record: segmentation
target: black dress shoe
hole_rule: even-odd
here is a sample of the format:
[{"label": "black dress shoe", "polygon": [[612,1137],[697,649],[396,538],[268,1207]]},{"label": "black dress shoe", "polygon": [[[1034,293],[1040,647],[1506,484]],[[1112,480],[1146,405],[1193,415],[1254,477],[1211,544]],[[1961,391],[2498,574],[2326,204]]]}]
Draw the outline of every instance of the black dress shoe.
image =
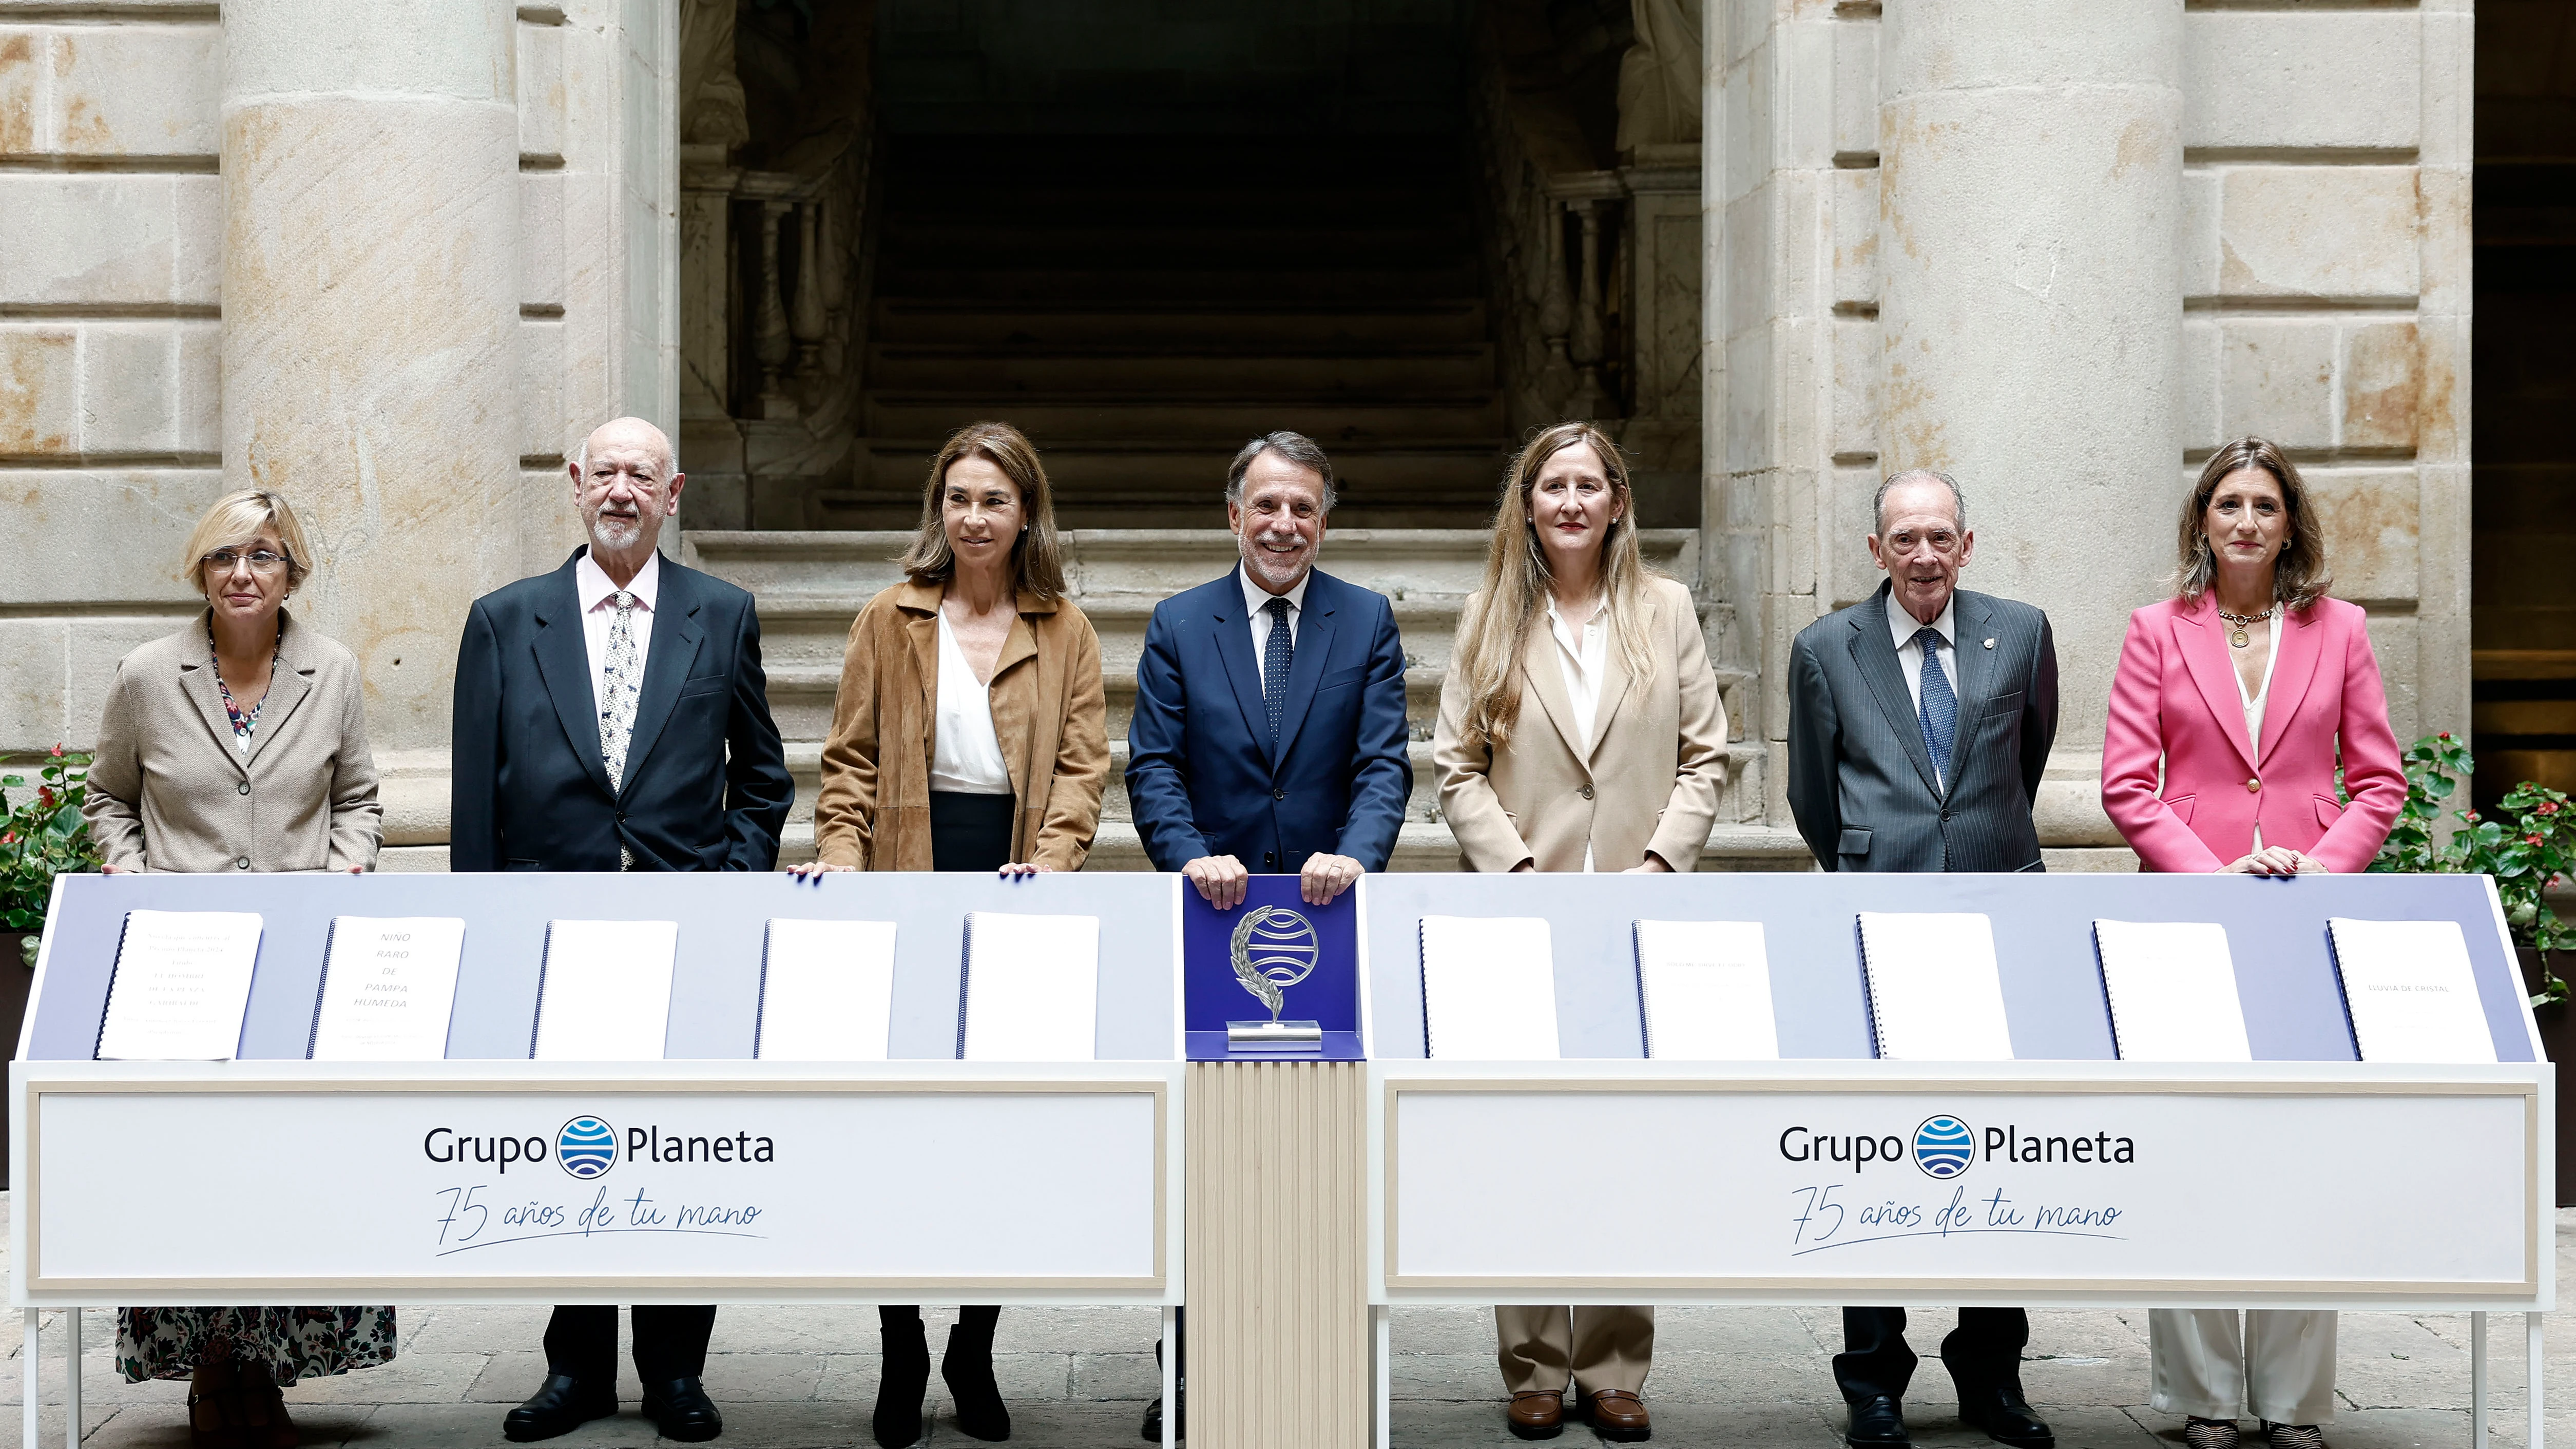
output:
[{"label": "black dress shoe", "polygon": [[655,1423],[663,1438],[683,1442],[697,1442],[714,1439],[723,1432],[720,1411],[704,1393],[700,1378],[692,1376],[678,1379],[644,1390],[642,1402],[643,1413]]},{"label": "black dress shoe", "polygon": [[616,1414],[618,1408],[613,1386],[595,1392],[570,1375],[550,1374],[537,1392],[504,1417],[504,1438],[514,1442],[530,1442],[555,1438],[591,1420]]},{"label": "black dress shoe", "polygon": [[1879,1395],[1852,1405],[1845,1439],[1855,1449],[1904,1449],[1910,1441],[1898,1401],[1894,1397]]},{"label": "black dress shoe", "polygon": [[[1140,1430],[1140,1438],[1159,1444],[1163,1440],[1164,1418],[1164,1400],[1158,1396],[1148,1406]],[[1180,1411],[1174,1426],[1175,1443],[1184,1440],[1186,1433],[1186,1391],[1184,1386],[1180,1393]]]},{"label": "black dress shoe", "polygon": [[1961,1390],[1959,1416],[1963,1422],[1986,1433],[1992,1440],[2022,1449],[2051,1449],[2055,1442],[2052,1430],[2032,1412],[2018,1388],[2000,1387],[1971,1391]]}]

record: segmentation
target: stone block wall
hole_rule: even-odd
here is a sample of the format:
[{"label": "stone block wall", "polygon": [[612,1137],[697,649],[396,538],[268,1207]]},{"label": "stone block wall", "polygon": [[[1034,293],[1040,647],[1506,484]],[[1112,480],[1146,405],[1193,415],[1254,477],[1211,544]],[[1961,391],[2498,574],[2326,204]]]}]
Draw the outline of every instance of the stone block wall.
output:
[{"label": "stone block wall", "polygon": [[136,644],[174,628],[188,598],[175,578],[182,542],[204,507],[220,494],[220,186],[216,162],[220,32],[206,6],[116,5],[114,23],[91,23],[73,7],[0,5],[0,517],[21,561],[0,584],[0,750],[22,752],[91,739],[116,658]]},{"label": "stone block wall", "polygon": [[[2287,7],[2203,0],[2126,11],[2122,35],[2084,4],[1992,0],[1993,43],[1979,53],[1967,13],[1931,0],[1740,0],[1712,7],[1709,230],[1720,288],[1708,340],[1715,438],[1705,506],[1719,588],[1739,605],[1730,656],[1761,667],[1758,726],[1784,776],[1787,647],[1808,621],[1870,595],[1882,577],[1864,551],[1871,493],[1884,473],[1921,463],[1960,471],[1980,549],[1962,582],[2040,603],[2057,623],[2066,712],[2041,806],[2043,838],[2068,865],[2127,863],[2096,801],[2102,710],[2127,610],[2160,596],[2181,494],[2219,441],[2250,432],[2275,438],[2298,460],[2324,511],[2338,594],[2368,606],[2399,737],[2468,725],[2468,268],[2471,17],[2466,2]],[[2136,216],[2168,218],[2170,240],[2039,215],[2046,207],[2000,204],[1974,228],[1940,232],[1957,210],[1922,168],[1948,166],[1999,198],[2016,179],[1993,169],[2021,115],[2116,107],[2160,83],[2179,94],[2178,125],[2143,104],[2069,182],[2135,198]],[[2008,371],[2090,325],[2097,340],[2143,295],[2168,319],[2098,361],[2077,357],[2001,400],[1965,373]],[[1973,125],[1921,103],[1962,66],[1994,66],[2011,105]],[[1926,334],[1920,297],[1946,284],[1971,306]],[[1912,287],[1913,337],[1890,330],[1896,284]],[[1884,161],[1901,149],[1917,170],[1900,188]],[[2050,144],[2078,150],[2090,143],[2070,124]],[[1789,818],[1775,784],[1771,819]]]},{"label": "stone block wall", "polygon": [[[372,683],[402,671],[420,682],[369,701],[387,783],[389,866],[445,835],[445,683],[463,597],[511,577],[555,566],[579,538],[562,464],[588,427],[619,412],[657,410],[663,264],[652,233],[670,220],[656,70],[667,47],[657,6],[628,0],[436,9],[414,29],[418,77],[445,65],[517,104],[515,191],[463,218],[423,200],[443,185],[466,197],[481,183],[440,154],[405,154],[406,117],[353,100],[347,116],[240,160],[227,118],[254,115],[271,136],[281,68],[389,46],[363,8],[306,10],[295,0],[87,5],[0,0],[0,521],[22,560],[0,583],[0,755],[89,744],[118,657],[196,612],[197,596],[177,578],[184,539],[216,496],[254,482],[283,489],[304,517],[322,565],[295,608],[368,658]],[[518,277],[511,371],[466,411],[439,408],[449,347],[392,283],[495,264]],[[324,283],[330,320],[304,316],[272,353],[255,350],[245,376],[225,378],[227,273],[283,250],[308,280],[340,258],[376,269]],[[427,416],[387,443],[365,426],[409,392]],[[339,387],[377,400],[334,419],[313,393]],[[288,456],[261,451],[262,426],[294,428],[305,442]],[[418,220],[362,240],[346,230],[409,208]],[[264,45],[285,21],[295,41],[273,54],[226,54]],[[271,232],[264,245],[227,258],[227,236]],[[276,244],[284,231],[319,240],[329,256]],[[445,459],[500,458],[493,476]],[[287,195],[243,195],[245,188],[280,182]]]}]

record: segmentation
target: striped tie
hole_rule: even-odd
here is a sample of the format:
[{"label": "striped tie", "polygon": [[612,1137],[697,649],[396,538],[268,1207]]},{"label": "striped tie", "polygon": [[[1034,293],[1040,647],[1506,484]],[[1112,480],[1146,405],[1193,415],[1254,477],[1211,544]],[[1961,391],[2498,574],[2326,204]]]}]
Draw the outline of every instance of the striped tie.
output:
[{"label": "striped tie", "polygon": [[1958,700],[1940,662],[1938,647],[1942,641],[1939,631],[1926,625],[1913,638],[1923,651],[1919,719],[1922,734],[1938,775],[1946,788],[1950,754],[1954,742]]}]

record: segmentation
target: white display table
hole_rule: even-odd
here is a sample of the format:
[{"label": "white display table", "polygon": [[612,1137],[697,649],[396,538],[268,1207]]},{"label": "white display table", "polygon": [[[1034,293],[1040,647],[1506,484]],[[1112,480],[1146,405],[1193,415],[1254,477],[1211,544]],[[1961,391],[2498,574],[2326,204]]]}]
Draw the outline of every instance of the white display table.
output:
[{"label": "white display table", "polygon": [[[1387,1438],[1385,1309],[1397,1304],[1791,1304],[2261,1307],[2473,1313],[2475,1438],[2484,1439],[2486,1314],[2526,1313],[2533,1446],[2541,1443],[2541,1314],[2554,1307],[2554,1069],[2541,1055],[2485,878],[2361,877],[2270,884],[2163,877],[1390,877],[1372,881],[1361,934],[1369,1020],[1369,1285],[1379,1324],[1379,1440]],[[1960,1063],[1873,1060],[1852,921],[1859,910],[1981,910],[1991,917],[2016,1061]],[[2327,916],[2462,920],[2500,1061],[2492,1065],[2408,1066],[2356,1062],[2323,932]],[[2089,936],[2093,919],[2221,921],[2228,928],[2256,1062],[2194,1066],[2117,1061]],[[1559,1061],[1426,1060],[1417,933],[1429,913],[1545,919],[1554,945]],[[1784,1061],[1716,1064],[1645,1059],[1631,933],[1637,919],[1762,921]],[[1576,1143],[1618,1140],[1619,1180],[1579,1171],[1511,1172],[1536,1143]],[[2296,1186],[2254,1197],[2206,1190],[2212,1174],[2252,1168]]]},{"label": "white display table", "polygon": [[[382,1302],[1154,1304],[1169,1318],[1181,1295],[1183,1101],[1175,877],[834,876],[814,886],[786,876],[81,877],[61,881],[12,1078],[13,1303],[26,1313],[24,1442],[35,1442],[40,1309],[65,1309],[70,1445],[78,1443],[80,1310],[124,1306]],[[237,1061],[90,1061],[125,911],[258,910],[265,927]],[[957,1061],[961,923],[966,910],[1095,915],[1101,923],[1096,1060],[1052,1063]],[[457,915],[468,922],[447,1059],[413,1064],[302,1061],[331,917]],[[527,1061],[546,918],[675,919],[680,925],[666,1060],[616,1063]],[[888,1060],[838,1063],[751,1060],[765,922],[773,918],[866,918],[899,923]]]}]

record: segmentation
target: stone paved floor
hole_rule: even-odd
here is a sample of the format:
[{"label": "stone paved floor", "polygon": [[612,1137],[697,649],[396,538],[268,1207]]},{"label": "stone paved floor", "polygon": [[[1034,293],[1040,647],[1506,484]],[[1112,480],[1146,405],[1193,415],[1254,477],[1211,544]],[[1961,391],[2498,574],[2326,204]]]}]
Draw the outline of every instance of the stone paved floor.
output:
[{"label": "stone paved floor", "polygon": [[[501,1445],[500,1416],[538,1382],[544,1308],[403,1307],[401,1357],[385,1368],[303,1384],[287,1394],[308,1445],[423,1446]],[[1658,1444],[1837,1446],[1842,1413],[1828,1373],[1840,1321],[1832,1309],[1665,1309],[1649,1393]],[[831,1449],[866,1445],[876,1369],[873,1313],[866,1309],[733,1307],[719,1313],[706,1382],[726,1413],[724,1444],[746,1449]],[[1151,1352],[1157,1314],[1141,1309],[1008,1309],[1002,1317],[996,1367],[1015,1416],[1014,1444],[1044,1449],[1129,1449],[1157,1379]],[[2342,1317],[2339,1386],[2346,1409],[2329,1429],[2336,1449],[2462,1446],[2468,1438],[2468,1319],[2459,1315],[2353,1314]],[[2179,1420],[2147,1408],[2146,1314],[2142,1312],[2035,1312],[2025,1385],[2067,1449],[2154,1449],[2179,1444]],[[1476,1309],[1410,1309],[1395,1314],[1395,1441],[1406,1449],[1517,1445],[1501,1424],[1488,1314]],[[86,1315],[84,1436],[90,1446],[186,1446],[182,1383],[122,1384],[110,1369],[105,1316]],[[2525,1444],[2521,1319],[2498,1317],[2491,1332],[2494,1444]],[[2549,1335],[2550,1441],[2576,1449],[2576,1319],[2555,1314]],[[1937,1364],[1925,1365],[1909,1419],[1925,1449],[1987,1444],[1955,1423]],[[650,1425],[631,1409],[559,1440],[568,1449],[623,1449],[657,1442]],[[62,1444],[60,1342],[48,1313],[42,1402],[46,1444]],[[2576,1282],[2576,1209],[2558,1215],[2560,1279]],[[946,1417],[935,1380],[931,1445],[971,1445]],[[1950,1321],[1944,1312],[1915,1314],[1917,1351],[1931,1351]],[[20,1315],[2,1315],[0,1344],[13,1361],[22,1350]],[[0,1385],[15,1419],[23,1367],[12,1361]],[[1578,1425],[1556,1443],[1578,1449],[1598,1441]],[[935,1351],[947,1315],[929,1312]]]}]

